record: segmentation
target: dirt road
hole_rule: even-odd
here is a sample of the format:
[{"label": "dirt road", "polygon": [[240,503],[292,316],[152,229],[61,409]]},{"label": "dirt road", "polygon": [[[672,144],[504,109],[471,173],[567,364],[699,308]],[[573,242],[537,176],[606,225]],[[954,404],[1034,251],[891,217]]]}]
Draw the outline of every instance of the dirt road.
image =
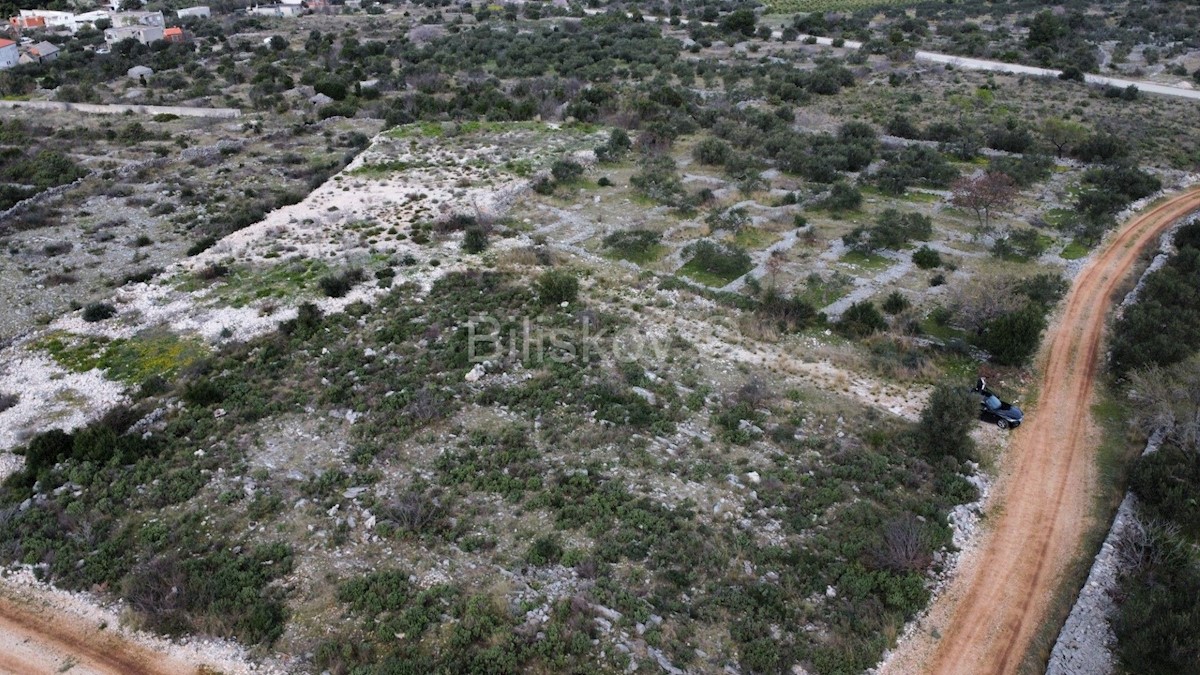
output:
[{"label": "dirt road", "polygon": [[198,672],[196,667],[131,643],[115,631],[85,622],[76,617],[62,615],[46,607],[14,602],[7,598],[0,598],[0,672],[21,675],[64,672],[103,675],[179,675]]},{"label": "dirt road", "polygon": [[1043,343],[1038,404],[1012,438],[989,512],[991,527],[978,546],[964,556],[957,576],[936,602],[921,627],[884,666],[882,673],[1015,673],[1042,621],[1065,565],[1077,554],[1089,519],[1095,480],[1096,429],[1090,414],[1107,315],[1117,289],[1136,263],[1140,252],[1174,222],[1200,208],[1200,190],[1190,190],[1151,207],[1125,224],[1079,274],[1067,297],[1063,311]]}]

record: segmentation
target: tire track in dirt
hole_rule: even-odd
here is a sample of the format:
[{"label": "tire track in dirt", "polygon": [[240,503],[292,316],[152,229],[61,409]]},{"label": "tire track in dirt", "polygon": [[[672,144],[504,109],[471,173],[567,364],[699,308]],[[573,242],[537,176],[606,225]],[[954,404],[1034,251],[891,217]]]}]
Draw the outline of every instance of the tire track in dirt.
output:
[{"label": "tire track in dirt", "polygon": [[1147,209],[1126,223],[1082,270],[1072,286],[1058,321],[1048,330],[1043,344],[1038,405],[1012,439],[990,508],[991,527],[976,547],[966,554],[954,579],[935,603],[920,628],[881,669],[881,673],[1015,673],[1044,620],[1066,565],[1078,554],[1089,519],[1096,476],[1094,457],[1098,434],[1090,415],[1107,317],[1116,290],[1135,265],[1142,250],[1171,225],[1200,208],[1200,190],[1190,190]]},{"label": "tire track in dirt", "polygon": [[113,630],[105,629],[80,618],[58,613],[48,607],[40,607],[14,602],[7,598],[0,598],[0,672],[21,675],[64,672],[63,668],[69,666],[66,672],[105,675],[185,675],[199,672],[198,668],[134,643]]}]

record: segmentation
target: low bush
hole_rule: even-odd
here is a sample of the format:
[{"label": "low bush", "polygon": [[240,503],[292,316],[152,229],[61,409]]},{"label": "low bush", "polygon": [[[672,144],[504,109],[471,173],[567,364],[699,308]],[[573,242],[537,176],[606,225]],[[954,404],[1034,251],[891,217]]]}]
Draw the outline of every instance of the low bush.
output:
[{"label": "low bush", "polygon": [[552,535],[545,535],[537,538],[531,543],[524,559],[532,565],[541,566],[558,563],[563,557],[563,548],[558,538]]},{"label": "low bush", "polygon": [[971,430],[976,426],[979,412],[979,400],[977,395],[962,386],[950,383],[943,383],[936,386],[922,411],[916,433],[919,446],[933,458],[953,457],[959,460],[969,460],[974,458],[974,443],[970,435]]},{"label": "low bush", "polygon": [[642,195],[651,200],[670,206],[682,206],[685,198],[685,191],[673,160],[668,155],[655,155],[645,160],[639,171],[630,178],[630,184]]},{"label": "low bush", "polygon": [[112,305],[107,303],[91,303],[84,308],[82,315],[83,320],[87,322],[96,322],[103,321],[116,316],[117,312],[116,308]]},{"label": "low bush", "polygon": [[1019,366],[1027,363],[1039,346],[1041,333],[1046,325],[1043,307],[1029,306],[1018,311],[1003,315],[987,322],[976,342],[983,349],[989,352],[993,361],[1003,365]]},{"label": "low bush", "polygon": [[1109,367],[1116,376],[1120,377],[1133,370],[1153,365],[1165,366],[1180,362],[1197,351],[1195,336],[1200,332],[1200,224],[1189,224],[1179,229],[1175,238],[1176,253],[1169,258],[1166,265],[1146,277],[1138,302],[1123,313],[1114,326],[1109,362]]},{"label": "low bush", "polygon": [[579,163],[572,160],[567,160],[561,159],[555,161],[551,167],[551,174],[554,180],[560,184],[570,184],[580,179],[584,172],[584,168]]},{"label": "low bush", "polygon": [[318,285],[326,296],[336,298],[344,297],[353,287],[365,279],[365,274],[361,268],[350,268],[339,273],[323,276],[318,281]]},{"label": "low bush", "polygon": [[1172,443],[1166,445],[1157,452],[1138,458],[1131,475],[1130,487],[1138,497],[1141,505],[1153,517],[1178,523],[1186,534],[1193,538],[1200,539],[1200,503],[1195,496],[1200,493],[1200,455]]},{"label": "low bush", "polygon": [[774,322],[778,329],[785,332],[799,331],[817,324],[822,320],[816,309],[809,303],[797,296],[787,297],[772,287],[764,291],[757,310],[759,315]]},{"label": "low bush", "polygon": [[462,247],[465,253],[476,254],[483,252],[488,247],[488,237],[486,229],[477,225],[468,227],[465,232]]},{"label": "low bush", "polygon": [[861,301],[851,305],[842,315],[835,324],[835,328],[843,335],[853,338],[862,338],[887,329],[887,321],[871,301]]},{"label": "low bush", "polygon": [[881,307],[885,313],[892,315],[898,314],[909,308],[912,305],[904,294],[897,290],[891,292],[886,298]]},{"label": "low bush", "polygon": [[578,278],[573,273],[563,270],[550,270],[541,274],[536,281],[535,285],[539,300],[542,304],[555,305],[565,302],[574,302],[578,296],[579,288]]},{"label": "low bush", "polygon": [[884,249],[897,249],[913,240],[928,240],[933,234],[931,218],[915,212],[904,213],[890,208],[882,212],[873,226],[860,226],[843,236],[843,243],[855,250],[868,253]]},{"label": "low bush", "polygon": [[1200,673],[1200,643],[1195,640],[1196,631],[1200,628],[1200,604],[1194,600],[1200,596],[1200,562],[1192,542],[1181,536],[1168,524],[1143,525],[1130,536],[1141,540],[1125,544],[1126,571],[1122,576],[1117,595],[1118,607],[1111,625],[1117,638],[1115,653],[1126,672],[1145,673]]},{"label": "low bush", "polygon": [[612,251],[618,257],[636,262],[644,262],[653,258],[660,244],[661,238],[661,233],[643,229],[633,229],[613,232],[607,235],[603,240],[604,246]]},{"label": "low bush", "polygon": [[840,213],[857,210],[861,207],[863,200],[861,192],[846,182],[836,182],[831,187],[829,195],[819,203],[820,207],[836,213]]},{"label": "low bush", "polygon": [[921,269],[932,269],[942,266],[942,261],[939,252],[927,246],[922,246],[912,253],[912,261]]},{"label": "low bush", "polygon": [[681,254],[689,259],[683,269],[685,273],[689,271],[697,272],[729,282],[752,270],[753,264],[748,252],[732,244],[719,243],[708,240],[702,240],[685,246]]}]

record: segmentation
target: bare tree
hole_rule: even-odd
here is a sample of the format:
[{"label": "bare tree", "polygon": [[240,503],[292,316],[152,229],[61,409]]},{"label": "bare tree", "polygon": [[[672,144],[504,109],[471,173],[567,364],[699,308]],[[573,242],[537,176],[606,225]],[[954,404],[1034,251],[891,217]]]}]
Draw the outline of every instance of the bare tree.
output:
[{"label": "bare tree", "polygon": [[770,288],[777,288],[777,280],[778,274],[786,260],[784,252],[777,249],[771,251],[765,263],[765,267],[770,279]]},{"label": "bare tree", "polygon": [[1166,440],[1188,453],[1195,454],[1200,453],[1200,358],[1193,358],[1167,369],[1154,367],[1130,375],[1130,397],[1134,411],[1134,424],[1146,434],[1164,433]]},{"label": "bare tree", "polygon": [[1014,181],[1007,175],[997,172],[987,172],[980,175],[960,178],[952,186],[952,203],[957,206],[969,209],[976,214],[982,233],[991,232],[991,215],[993,211],[1005,208],[1012,202],[1017,193]]},{"label": "bare tree", "polygon": [[991,320],[1019,310],[1028,302],[1025,296],[1017,291],[1017,280],[1013,277],[990,275],[981,275],[958,282],[948,293],[948,305],[954,314],[954,323],[963,329],[978,333]]},{"label": "bare tree", "polygon": [[870,554],[871,563],[878,568],[901,573],[922,572],[927,568],[932,560],[932,548],[927,530],[924,524],[912,514],[907,514],[888,522],[884,528],[882,540]]}]

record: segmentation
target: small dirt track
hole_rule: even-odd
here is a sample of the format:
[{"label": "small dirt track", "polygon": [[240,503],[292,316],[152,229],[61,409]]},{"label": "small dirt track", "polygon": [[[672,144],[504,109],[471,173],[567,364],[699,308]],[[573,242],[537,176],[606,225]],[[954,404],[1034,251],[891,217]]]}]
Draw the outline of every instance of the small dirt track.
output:
[{"label": "small dirt track", "polygon": [[78,617],[62,614],[48,607],[40,607],[33,603],[15,602],[6,597],[0,597],[0,673],[19,675],[34,675],[64,672],[93,675],[187,675],[197,672],[197,667],[131,642],[113,629],[103,629],[98,625],[91,625]]},{"label": "small dirt track", "polygon": [[964,556],[959,572],[934,605],[920,628],[883,667],[885,673],[931,672],[941,674],[1015,673],[1043,621],[1065,565],[1080,553],[1081,541],[1089,520],[1096,477],[1094,455],[1098,438],[1090,415],[1106,320],[1116,290],[1137,262],[1141,251],[1171,225],[1200,207],[1200,190],[1189,190],[1143,211],[1123,226],[1076,278],[1059,319],[1048,331],[1043,346],[1037,406],[1013,436],[993,498],[992,525],[978,547]]}]

